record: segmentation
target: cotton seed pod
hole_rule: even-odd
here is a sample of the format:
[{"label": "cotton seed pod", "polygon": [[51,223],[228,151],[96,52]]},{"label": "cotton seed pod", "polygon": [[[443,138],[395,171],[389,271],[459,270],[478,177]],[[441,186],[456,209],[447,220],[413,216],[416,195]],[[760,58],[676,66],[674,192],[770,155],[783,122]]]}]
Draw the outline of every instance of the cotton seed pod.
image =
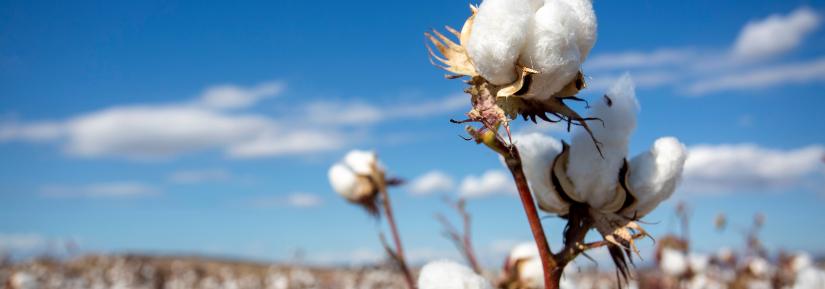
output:
[{"label": "cotton seed pod", "polygon": [[382,189],[378,186],[384,185],[384,172],[382,167],[378,161],[375,152],[354,150],[348,153],[344,158],[342,162],[334,164],[329,170],[328,175],[331,185],[334,191],[349,201],[353,203],[361,205],[373,216],[377,216],[378,212],[376,203],[379,190]]},{"label": "cotton seed pod", "polygon": [[419,289],[492,289],[492,285],[483,277],[473,272],[470,268],[451,261],[442,260],[427,263],[421,270],[417,284]]}]

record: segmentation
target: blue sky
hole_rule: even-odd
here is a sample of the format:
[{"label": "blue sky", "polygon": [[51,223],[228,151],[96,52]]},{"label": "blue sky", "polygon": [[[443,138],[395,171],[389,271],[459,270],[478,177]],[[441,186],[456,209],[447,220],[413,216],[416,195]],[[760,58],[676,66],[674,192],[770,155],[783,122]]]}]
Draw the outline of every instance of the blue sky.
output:
[{"label": "blue sky", "polygon": [[[145,1],[124,3],[108,1],[2,1],[0,11],[0,251],[37,252],[60,240],[75,240],[83,250],[213,254],[270,260],[288,260],[300,249],[309,261],[324,263],[374,259],[382,252],[374,232],[380,225],[330,191],[326,169],[351,148],[375,149],[392,174],[416,184],[419,176],[441,171],[438,185],[419,183],[418,193],[409,186],[392,191],[402,233],[413,260],[457,256],[432,214],[448,211],[439,194],[470,194],[477,246],[491,266],[512,243],[530,238],[528,227],[510,183],[490,181],[489,191],[475,192],[461,186],[467,180],[504,171],[494,154],[458,137],[464,130],[446,120],[460,117],[469,107],[460,81],[448,81],[428,62],[422,32],[448,24],[457,28],[469,14],[465,1],[373,1],[290,1],[232,4],[208,1]],[[598,96],[612,80],[628,70],[636,79],[641,107],[639,125],[631,144],[631,156],[646,149],[659,136],[676,135],[694,153],[682,189],[647,218],[654,236],[677,230],[672,207],[681,199],[692,207],[692,234],[697,250],[711,251],[721,246],[739,247],[743,240],[736,232],[715,233],[711,224],[716,213],[725,212],[733,224],[747,225],[755,212],[764,212],[768,220],[762,236],[769,247],[825,253],[825,209],[825,168],[821,159],[825,151],[825,100],[820,93],[825,86],[825,2],[815,1],[596,1],[595,7],[599,20],[599,39],[584,68],[590,80],[587,97]],[[569,136],[555,127],[517,124],[517,132],[540,130],[564,138]],[[547,219],[551,242],[558,244],[562,223]]]}]

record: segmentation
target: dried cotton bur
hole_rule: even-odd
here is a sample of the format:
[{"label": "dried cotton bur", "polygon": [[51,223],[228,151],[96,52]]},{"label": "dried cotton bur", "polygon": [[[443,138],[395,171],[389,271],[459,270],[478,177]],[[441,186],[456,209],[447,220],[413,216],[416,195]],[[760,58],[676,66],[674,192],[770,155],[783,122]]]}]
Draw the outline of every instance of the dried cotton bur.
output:
[{"label": "dried cotton bur", "polygon": [[[467,127],[468,131],[478,142],[493,137],[498,138],[498,128],[503,126],[510,137],[509,121],[519,116],[536,122],[536,118],[549,122],[567,122],[569,130],[571,125],[579,125],[590,131],[587,121],[597,118],[584,118],[565,104],[565,100],[583,100],[575,96],[586,85],[580,68],[596,41],[596,18],[590,0],[557,0],[544,2],[539,0],[485,0],[478,8],[471,6],[472,15],[467,19],[461,31],[446,27],[449,32],[459,39],[458,43],[436,30],[425,34],[437,51],[428,46],[432,63],[451,73],[447,78],[469,77],[466,93],[470,94],[473,108],[467,114],[468,118],[455,123],[476,122],[482,124],[480,128]],[[598,141],[591,137],[598,150]]]}]

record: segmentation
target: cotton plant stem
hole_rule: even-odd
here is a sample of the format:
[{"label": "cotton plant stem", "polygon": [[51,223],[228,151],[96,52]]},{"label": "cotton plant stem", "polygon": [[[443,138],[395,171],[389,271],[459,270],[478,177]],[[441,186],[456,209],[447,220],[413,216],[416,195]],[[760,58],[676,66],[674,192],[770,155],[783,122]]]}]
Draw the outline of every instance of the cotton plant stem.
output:
[{"label": "cotton plant stem", "polygon": [[407,284],[409,289],[415,289],[415,281],[407,265],[400,236],[395,222],[390,200],[389,195],[385,187],[380,190],[382,196],[384,212],[392,234],[395,248],[395,254],[405,278]]},{"label": "cotton plant stem", "polygon": [[504,158],[508,168],[513,176],[526,215],[535,241],[538,248],[544,274],[545,289],[557,289],[559,286],[560,276],[554,276],[554,274],[561,274],[553,255],[547,240],[531,193],[524,173],[522,167],[520,156],[516,147],[512,146],[505,149],[501,147],[504,146],[503,142],[498,141],[499,147],[493,149],[501,153]]}]

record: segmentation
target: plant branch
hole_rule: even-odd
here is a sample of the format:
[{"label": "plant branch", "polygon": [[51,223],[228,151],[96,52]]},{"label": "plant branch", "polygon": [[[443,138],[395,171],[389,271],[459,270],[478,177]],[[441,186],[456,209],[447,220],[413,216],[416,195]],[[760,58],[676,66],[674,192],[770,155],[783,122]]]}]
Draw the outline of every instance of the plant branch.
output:
[{"label": "plant branch", "polygon": [[[386,187],[385,185],[380,186],[379,192],[382,198],[385,215],[392,234],[395,247],[395,252],[391,255],[398,263],[404,276],[409,289],[415,289],[415,281],[407,265],[400,236],[395,222],[390,200]],[[385,248],[389,249],[386,245]]]},{"label": "plant branch", "polygon": [[553,255],[548,242],[542,225],[530,190],[523,170],[520,156],[518,150],[515,146],[507,146],[500,138],[496,137],[483,142],[489,147],[503,156],[506,164],[512,175],[516,184],[519,195],[535,241],[539,251],[544,277],[545,289],[558,289],[560,277],[561,272]]},{"label": "plant branch", "polygon": [[465,207],[466,201],[460,198],[457,202],[453,203],[449,198],[445,197],[444,201],[455,209],[462,218],[463,226],[463,234],[460,234],[456,228],[450,223],[444,215],[440,214],[436,214],[436,218],[444,227],[444,233],[446,237],[452,241],[459,251],[463,253],[469,264],[476,273],[481,274],[482,272],[481,267],[478,263],[474,249],[472,245],[471,230],[471,218]]}]

